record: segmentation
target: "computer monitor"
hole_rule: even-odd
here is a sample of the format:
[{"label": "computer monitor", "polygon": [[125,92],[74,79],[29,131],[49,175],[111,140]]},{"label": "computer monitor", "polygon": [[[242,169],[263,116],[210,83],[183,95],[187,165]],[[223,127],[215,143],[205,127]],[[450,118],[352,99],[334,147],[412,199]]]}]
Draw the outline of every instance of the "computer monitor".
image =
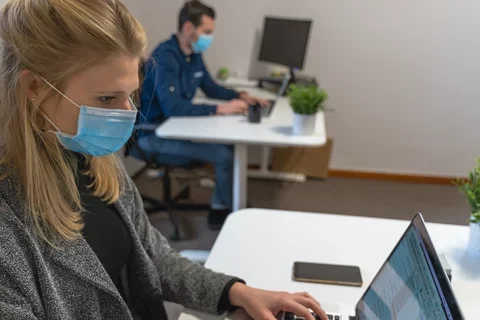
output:
[{"label": "computer monitor", "polygon": [[293,69],[303,69],[311,28],[312,20],[301,20],[285,19],[270,17],[265,17],[264,29],[259,58],[260,61],[268,62],[283,65]]},{"label": "computer monitor", "polygon": [[417,215],[359,302],[356,308],[356,312],[358,320],[410,320],[414,319],[431,320],[457,320],[464,319],[453,294],[449,281],[431,241],[421,215]]}]

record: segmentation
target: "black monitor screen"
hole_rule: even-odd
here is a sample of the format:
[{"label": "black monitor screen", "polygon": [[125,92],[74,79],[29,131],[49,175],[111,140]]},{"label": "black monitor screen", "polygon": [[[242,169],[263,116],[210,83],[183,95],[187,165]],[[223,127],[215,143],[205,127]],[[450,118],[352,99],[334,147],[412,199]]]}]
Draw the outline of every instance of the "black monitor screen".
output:
[{"label": "black monitor screen", "polygon": [[453,316],[439,280],[439,272],[435,269],[419,230],[412,224],[406,232],[389,258],[382,268],[357,306],[357,316],[361,320],[455,320],[460,318]]},{"label": "black monitor screen", "polygon": [[291,20],[267,17],[265,18],[263,38],[260,53],[259,60],[282,65],[287,66],[293,69],[297,68],[301,70],[304,66],[304,62],[311,28],[312,20]]}]

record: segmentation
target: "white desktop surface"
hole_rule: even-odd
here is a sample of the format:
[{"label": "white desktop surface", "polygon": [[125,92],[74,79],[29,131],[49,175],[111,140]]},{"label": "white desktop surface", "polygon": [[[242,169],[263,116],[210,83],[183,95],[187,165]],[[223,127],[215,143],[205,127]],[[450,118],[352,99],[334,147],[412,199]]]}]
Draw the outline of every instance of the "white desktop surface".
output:
[{"label": "white desktop surface", "polygon": [[[316,134],[309,136],[293,136],[291,130],[293,120],[293,113],[291,109],[287,98],[282,97],[278,101],[269,118],[262,119],[262,122],[258,124],[249,123],[247,117],[238,115],[228,116],[175,117],[170,118],[156,129],[156,135],[163,138],[187,140],[200,142],[234,144],[262,145],[271,146],[302,146],[309,147],[320,146],[326,143],[326,135],[324,122],[318,121],[316,128]],[[256,89],[248,90],[251,95],[263,97],[269,99],[274,99],[275,95],[267,91]],[[215,100],[199,97],[194,100],[195,103],[209,103],[214,104],[223,103],[224,101]]]},{"label": "white desktop surface", "polygon": [[[326,311],[347,315],[353,313],[355,305],[408,226],[408,221],[368,218],[339,215],[306,213],[256,209],[247,209],[234,213],[229,217],[216,242],[206,263],[206,267],[242,278],[251,286],[273,290],[296,292],[306,291],[321,302]],[[465,270],[461,261],[468,237],[469,227],[427,223],[427,228],[438,253],[444,254],[452,268],[453,277],[452,286],[466,319],[477,320],[480,316],[480,304],[477,299],[480,295],[480,271],[474,275]],[[323,285],[296,282],[292,280],[292,266],[295,261],[299,261],[349,265],[356,265],[360,267],[364,283],[362,288]],[[179,319],[183,320],[202,319],[218,319],[222,318],[186,310]]]},{"label": "white desktop surface", "polygon": [[[285,147],[295,146],[300,147],[313,147],[325,145],[327,138],[323,113],[317,117],[316,132],[310,136],[296,136],[292,135],[293,112],[290,107],[288,99],[282,96],[277,101],[270,117],[262,119],[261,123],[255,124],[249,123],[246,116],[217,116],[213,115],[200,117],[171,117],[156,129],[156,135],[161,138],[195,141],[196,142],[230,144],[234,145],[234,174],[233,197],[233,210],[244,209],[247,205],[247,181],[248,145],[255,145]],[[264,90],[256,89],[249,89],[248,92],[253,96],[269,99],[274,99],[275,95]],[[208,103],[217,104],[221,102],[196,96],[195,103]]]}]

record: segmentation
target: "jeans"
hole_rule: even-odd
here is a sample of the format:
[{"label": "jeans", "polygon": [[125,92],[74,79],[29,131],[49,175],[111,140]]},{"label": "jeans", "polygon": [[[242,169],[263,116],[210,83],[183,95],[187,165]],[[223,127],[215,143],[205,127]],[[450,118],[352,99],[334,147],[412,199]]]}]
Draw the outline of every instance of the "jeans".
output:
[{"label": "jeans", "polygon": [[[197,163],[210,163],[215,166],[216,178],[216,184],[211,203],[213,209],[232,209],[233,205],[233,147],[228,145],[200,143],[179,140],[163,139],[151,135],[139,138],[137,143],[139,147],[148,158],[153,158],[157,163],[166,165],[177,166],[186,166]],[[132,152],[134,156],[136,152]]]}]

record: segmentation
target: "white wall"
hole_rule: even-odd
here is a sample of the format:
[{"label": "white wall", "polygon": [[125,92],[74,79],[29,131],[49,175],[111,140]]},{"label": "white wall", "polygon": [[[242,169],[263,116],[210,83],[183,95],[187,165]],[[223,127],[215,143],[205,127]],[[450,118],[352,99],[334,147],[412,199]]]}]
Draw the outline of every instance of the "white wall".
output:
[{"label": "white wall", "polygon": [[[289,0],[208,0],[218,12],[216,41],[206,57],[212,72],[225,65],[234,71],[241,70],[245,74],[250,73],[256,52],[255,37],[259,35],[264,14],[315,19],[305,70],[317,77],[330,94],[329,107],[336,109],[327,119],[329,135],[335,138],[332,168],[452,176],[465,175],[480,154],[480,140],[476,135],[480,114],[480,39],[480,2],[473,0],[456,1],[452,0],[405,0],[401,1],[375,0],[299,0],[294,3]],[[127,0],[127,4],[146,27],[152,47],[175,30],[177,12],[183,1],[165,0]],[[261,69],[255,61],[253,69]]]}]

